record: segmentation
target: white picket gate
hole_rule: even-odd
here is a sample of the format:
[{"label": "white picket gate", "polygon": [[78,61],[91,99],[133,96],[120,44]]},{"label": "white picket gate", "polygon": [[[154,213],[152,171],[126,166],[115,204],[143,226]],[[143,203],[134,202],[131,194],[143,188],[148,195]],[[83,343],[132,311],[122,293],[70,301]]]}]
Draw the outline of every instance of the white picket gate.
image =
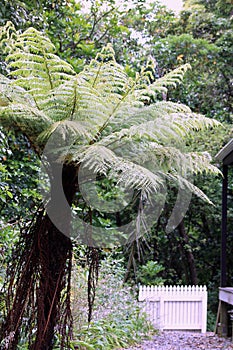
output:
[{"label": "white picket gate", "polygon": [[139,301],[143,303],[143,310],[148,316],[149,320],[153,323],[155,327],[161,330],[199,330],[203,333],[206,333],[207,315],[207,290],[206,286],[139,286]]}]

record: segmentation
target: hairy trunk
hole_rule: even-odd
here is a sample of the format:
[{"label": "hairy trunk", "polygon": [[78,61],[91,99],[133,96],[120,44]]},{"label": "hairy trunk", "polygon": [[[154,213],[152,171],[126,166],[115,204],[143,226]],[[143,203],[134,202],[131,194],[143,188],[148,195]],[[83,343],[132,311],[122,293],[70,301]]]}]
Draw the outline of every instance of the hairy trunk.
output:
[{"label": "hairy trunk", "polygon": [[[40,274],[40,281],[36,292],[38,301],[37,306],[38,306],[37,325],[37,332],[36,339],[32,347],[33,350],[49,350],[53,348],[53,343],[55,327],[59,325],[59,317],[61,317],[61,295],[66,286],[65,285],[66,280],[65,276],[66,272],[70,273],[70,268],[66,265],[69,260],[71,264],[72,246],[70,239],[58,231],[50,221],[50,220],[46,215],[45,220],[45,229],[39,243],[41,247],[38,247],[39,254]],[[65,329],[59,329],[59,333],[63,333]],[[69,317],[70,310],[65,310],[69,312],[65,317]]]},{"label": "hairy trunk", "polygon": [[[23,231],[21,235],[20,240],[14,252],[12,261],[8,269],[6,285],[7,289],[7,314],[3,323],[0,334],[2,339],[5,339],[3,349],[16,350],[20,339],[20,335],[24,333],[28,342],[28,348],[32,350],[52,350],[55,331],[56,329],[61,335],[61,350],[67,345],[68,338],[71,334],[70,287],[72,252],[72,245],[69,235],[71,216],[69,211],[65,211],[56,204],[59,197],[58,189],[57,185],[59,181],[56,177],[56,172],[54,173],[52,184],[51,203],[57,211],[57,217],[63,221],[63,226],[66,230],[66,235],[60,232],[51,220],[44,210],[39,211],[31,226]],[[62,176],[63,188],[68,204],[71,205],[76,189],[77,180],[75,167],[69,166],[64,166]]]}]

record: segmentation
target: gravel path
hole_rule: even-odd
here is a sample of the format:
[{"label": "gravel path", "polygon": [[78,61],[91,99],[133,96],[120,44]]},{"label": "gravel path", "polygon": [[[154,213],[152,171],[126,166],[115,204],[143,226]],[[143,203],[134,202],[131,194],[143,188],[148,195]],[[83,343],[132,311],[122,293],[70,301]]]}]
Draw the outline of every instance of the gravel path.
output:
[{"label": "gravel path", "polygon": [[233,343],[228,339],[220,338],[213,333],[206,333],[206,334],[186,332],[174,331],[164,331],[153,337],[153,340],[149,341],[145,341],[140,345],[135,346],[126,350],[153,350],[157,349],[162,350],[194,350],[198,349],[219,350],[217,349],[232,350],[233,348]]}]

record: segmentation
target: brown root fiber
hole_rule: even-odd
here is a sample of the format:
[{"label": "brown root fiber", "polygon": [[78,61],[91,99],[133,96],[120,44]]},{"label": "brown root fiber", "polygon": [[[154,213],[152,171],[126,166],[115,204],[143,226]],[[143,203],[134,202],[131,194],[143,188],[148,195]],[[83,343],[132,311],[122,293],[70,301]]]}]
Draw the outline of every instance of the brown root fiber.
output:
[{"label": "brown root fiber", "polygon": [[99,251],[97,248],[89,247],[87,255],[87,259],[89,268],[88,279],[88,322],[90,323],[92,316],[93,308],[95,299],[96,287],[98,280],[99,260]]}]

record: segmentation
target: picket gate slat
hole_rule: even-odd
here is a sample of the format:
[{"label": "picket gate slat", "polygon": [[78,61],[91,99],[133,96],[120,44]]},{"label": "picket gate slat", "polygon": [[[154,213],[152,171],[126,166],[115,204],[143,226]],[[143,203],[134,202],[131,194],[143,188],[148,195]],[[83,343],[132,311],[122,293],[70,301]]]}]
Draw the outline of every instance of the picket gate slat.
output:
[{"label": "picket gate slat", "polygon": [[143,305],[143,311],[148,315],[148,319],[153,323],[155,327],[161,330],[199,330],[203,333],[206,333],[207,315],[207,290],[206,286],[139,286],[139,300]]}]

